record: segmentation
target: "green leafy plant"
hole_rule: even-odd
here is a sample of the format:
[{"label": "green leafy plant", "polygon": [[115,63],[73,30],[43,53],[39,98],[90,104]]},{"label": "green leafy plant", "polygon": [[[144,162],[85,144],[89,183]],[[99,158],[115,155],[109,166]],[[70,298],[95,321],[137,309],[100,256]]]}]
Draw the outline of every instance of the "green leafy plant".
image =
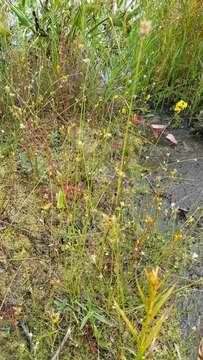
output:
[{"label": "green leafy plant", "polygon": [[63,191],[61,190],[59,190],[56,194],[57,205],[57,209],[61,210],[65,209],[66,205],[65,195]]}]

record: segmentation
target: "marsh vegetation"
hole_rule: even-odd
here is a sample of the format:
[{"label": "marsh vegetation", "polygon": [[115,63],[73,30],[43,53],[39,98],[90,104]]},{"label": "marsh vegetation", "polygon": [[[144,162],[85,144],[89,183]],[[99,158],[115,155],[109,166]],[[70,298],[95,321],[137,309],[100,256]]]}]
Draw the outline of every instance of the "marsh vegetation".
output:
[{"label": "marsh vegetation", "polygon": [[[198,317],[190,329],[186,339],[181,328],[182,299],[188,297],[191,290],[200,292],[202,283],[201,270],[195,278],[189,276],[187,271],[195,261],[196,268],[201,269],[201,251],[194,250],[194,244],[201,246],[202,212],[201,190],[196,204],[192,198],[188,208],[184,208],[178,197],[173,198],[173,184],[184,182],[181,164],[190,161],[202,168],[200,144],[197,151],[187,143],[187,135],[179,136],[176,128],[184,127],[185,135],[193,123],[202,124],[203,54],[203,3],[198,0],[82,1],[52,0],[0,0],[0,162],[0,327],[1,359],[79,359],[122,359],[186,360],[195,357],[202,334]],[[202,187],[200,171],[197,176]],[[178,155],[180,148],[185,150]]]}]

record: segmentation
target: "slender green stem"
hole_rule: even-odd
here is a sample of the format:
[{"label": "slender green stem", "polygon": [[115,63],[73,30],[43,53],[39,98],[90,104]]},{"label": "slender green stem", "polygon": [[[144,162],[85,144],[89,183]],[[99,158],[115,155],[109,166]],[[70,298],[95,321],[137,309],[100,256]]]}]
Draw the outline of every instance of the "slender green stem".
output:
[{"label": "slender green stem", "polygon": [[138,55],[138,58],[136,64],[135,73],[133,83],[132,90],[129,107],[128,110],[128,116],[125,130],[123,143],[121,160],[120,165],[118,176],[117,187],[116,201],[116,205],[120,204],[119,203],[121,192],[121,186],[123,174],[126,152],[127,148],[129,131],[131,120],[132,109],[138,82],[140,74],[139,73],[140,69],[141,59],[143,47],[143,40],[141,39]]}]

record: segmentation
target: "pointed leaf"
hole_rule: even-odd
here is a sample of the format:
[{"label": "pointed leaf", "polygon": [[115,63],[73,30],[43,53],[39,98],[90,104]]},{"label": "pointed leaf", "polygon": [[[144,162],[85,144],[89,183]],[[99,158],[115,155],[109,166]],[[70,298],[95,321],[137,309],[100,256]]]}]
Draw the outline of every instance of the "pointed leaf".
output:
[{"label": "pointed leaf", "polygon": [[161,297],[158,303],[153,307],[151,316],[152,318],[152,319],[157,316],[158,313],[161,308],[167,300],[173,291],[175,286],[173,286],[167,290]]},{"label": "pointed leaf", "polygon": [[80,330],[84,330],[83,329],[87,323],[88,321],[92,319],[94,313],[92,312],[94,311],[89,311],[85,317],[83,318],[80,328]]},{"label": "pointed leaf", "polygon": [[136,341],[138,340],[138,336],[137,332],[135,328],[127,317],[125,313],[120,307],[114,299],[114,303],[116,307],[116,309],[119,314],[122,318],[126,325],[129,331],[133,336],[136,340]]},{"label": "pointed leaf", "polygon": [[102,323],[103,323],[109,326],[111,325],[109,321],[102,315],[96,312],[94,312],[94,318],[101,322]]},{"label": "pointed leaf", "polygon": [[136,280],[136,283],[139,294],[143,304],[144,304],[146,311],[148,308],[148,306],[146,298],[141,288],[138,280]]},{"label": "pointed leaf", "polygon": [[149,334],[142,346],[141,350],[143,354],[145,353],[155,339],[156,339],[161,328],[163,323],[166,319],[169,313],[169,310],[166,310],[162,316],[157,321],[156,325],[151,329]]}]

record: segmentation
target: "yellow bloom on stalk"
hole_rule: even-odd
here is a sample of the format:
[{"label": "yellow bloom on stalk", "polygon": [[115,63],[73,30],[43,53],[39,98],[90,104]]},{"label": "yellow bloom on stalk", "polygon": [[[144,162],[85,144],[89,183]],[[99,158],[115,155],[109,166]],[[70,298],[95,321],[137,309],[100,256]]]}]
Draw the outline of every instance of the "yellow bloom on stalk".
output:
[{"label": "yellow bloom on stalk", "polygon": [[61,71],[61,67],[60,64],[57,64],[56,67],[56,71],[58,75]]},{"label": "yellow bloom on stalk", "polygon": [[51,322],[53,325],[57,325],[59,323],[60,319],[60,313],[59,312],[55,312],[53,311],[50,316]]},{"label": "yellow bloom on stalk", "polygon": [[192,223],[194,220],[195,219],[191,216],[190,215],[187,219],[187,223]]},{"label": "yellow bloom on stalk", "polygon": [[43,96],[41,95],[40,94],[37,98],[37,102],[40,104],[44,103],[43,102]]},{"label": "yellow bloom on stalk", "polygon": [[17,306],[15,307],[14,308],[14,313],[17,317],[18,316],[22,313],[22,306]]},{"label": "yellow bloom on stalk", "polygon": [[90,60],[89,58],[84,58],[83,61],[85,64],[89,65],[91,61]]},{"label": "yellow bloom on stalk", "polygon": [[26,61],[26,57],[25,56],[21,56],[20,59],[21,63],[24,63]]},{"label": "yellow bloom on stalk", "polygon": [[114,95],[113,98],[113,100],[117,100],[119,97],[119,95]]},{"label": "yellow bloom on stalk", "polygon": [[176,242],[177,241],[181,241],[183,238],[183,234],[181,233],[176,233],[174,236],[173,240]]},{"label": "yellow bloom on stalk", "polygon": [[148,216],[145,218],[145,222],[146,224],[151,226],[154,225],[155,221],[155,219],[150,216]]},{"label": "yellow bloom on stalk", "polygon": [[59,284],[60,286],[61,281],[58,279],[54,279],[56,278],[50,280],[50,285],[54,287],[58,286]]},{"label": "yellow bloom on stalk", "polygon": [[121,111],[121,113],[125,115],[126,113],[127,115],[127,109],[126,108],[122,108]]},{"label": "yellow bloom on stalk", "polygon": [[143,144],[142,138],[140,137],[136,137],[135,140],[134,144],[137,149],[139,149]]},{"label": "yellow bloom on stalk", "polygon": [[188,103],[183,100],[180,100],[180,101],[176,103],[175,107],[174,111],[175,109],[175,112],[180,113],[180,112],[188,107]]},{"label": "yellow bloom on stalk", "polygon": [[61,80],[64,82],[68,81],[69,77],[69,75],[63,75]]},{"label": "yellow bloom on stalk", "polygon": [[177,169],[173,169],[170,173],[170,175],[173,179],[174,178],[177,176]]}]

